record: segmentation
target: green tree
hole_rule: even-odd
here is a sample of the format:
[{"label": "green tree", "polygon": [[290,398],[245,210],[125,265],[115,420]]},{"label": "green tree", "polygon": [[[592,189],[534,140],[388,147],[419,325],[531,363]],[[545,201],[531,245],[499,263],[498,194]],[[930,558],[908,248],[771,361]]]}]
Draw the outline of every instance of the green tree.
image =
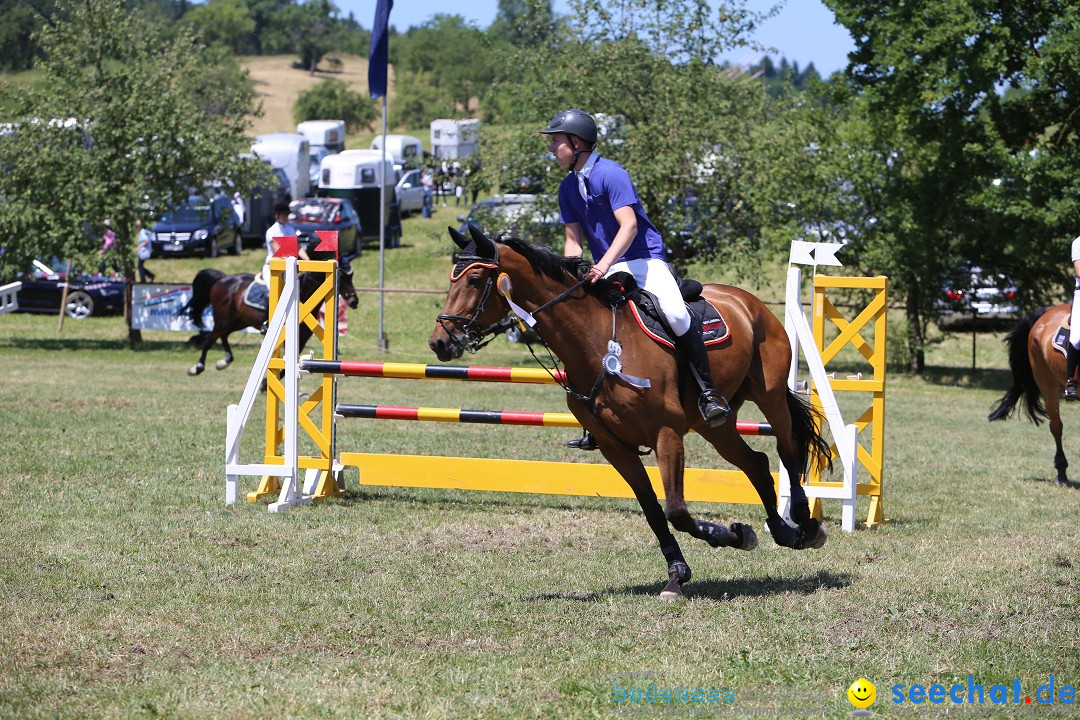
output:
[{"label": "green tree", "polygon": [[294,120],[299,123],[307,120],[333,118],[343,120],[351,133],[364,128],[372,129],[379,114],[373,101],[365,96],[349,89],[345,82],[335,79],[327,79],[300,94],[294,106]]},{"label": "green tree", "polygon": [[336,17],[337,7],[329,0],[309,0],[301,4],[290,4],[277,11],[272,18],[271,25],[280,38],[287,39],[286,49],[300,56],[300,64],[314,74],[320,61],[335,48],[338,40],[340,25]]},{"label": "green tree", "polygon": [[192,26],[200,40],[209,45],[221,45],[238,54],[243,52],[251,46],[256,24],[244,0],[211,0],[204,5],[196,6],[185,14],[183,20]]},{"label": "green tree", "polygon": [[[575,1],[567,23],[568,35],[553,34],[545,45],[513,49],[496,63],[506,71],[498,81],[497,92],[503,95],[499,120],[523,128],[519,133],[484,134],[484,173],[499,173],[528,147],[536,157],[546,152],[546,142],[534,133],[559,109],[577,107],[609,116],[613,133],[601,139],[599,151],[627,166],[645,207],[667,241],[677,263],[694,253],[739,246],[745,254],[762,251],[761,214],[752,192],[768,168],[760,161],[767,107],[762,86],[716,65],[714,60],[728,50],[746,43],[745,36],[763,17],[740,2],[728,2],[715,11],[706,0],[678,0],[659,5],[648,0]],[[552,194],[564,171],[551,167],[544,182],[547,193]],[[686,200],[696,198],[696,208]]]},{"label": "green tree", "polygon": [[244,192],[267,180],[265,165],[238,157],[248,147],[246,118],[253,108],[253,91],[249,82],[220,83],[220,66],[229,56],[207,54],[182,28],[175,39],[166,40],[160,27],[148,25],[114,0],[86,0],[61,4],[63,18],[42,30],[43,61],[38,65],[48,81],[42,89],[15,89],[18,112],[2,119],[13,124],[13,131],[0,137],[0,234],[4,239],[4,251],[0,258],[0,276],[9,277],[26,268],[32,258],[56,255],[96,267],[104,220],[109,219],[118,236],[113,258],[122,263],[128,280],[133,280],[136,218],[148,224],[153,213],[172,206],[193,190],[200,191],[216,182],[227,182]]},{"label": "green tree", "polygon": [[[439,14],[421,26],[412,28],[391,43],[391,60],[397,72],[414,73],[413,84],[406,88],[406,94],[412,87],[419,91],[422,81],[429,86],[419,93],[426,96],[437,96],[442,104],[455,108],[454,116],[471,117],[477,108],[475,101],[489,88],[492,72],[486,36],[481,30],[467,23],[461,16]],[[401,98],[401,89],[397,88],[396,93]],[[433,119],[434,115],[429,114],[427,120]],[[406,95],[406,102],[412,102]]]},{"label": "green tree", "polygon": [[866,147],[884,162],[877,181],[864,189],[866,206],[877,205],[873,232],[854,239],[853,250],[868,268],[890,275],[892,287],[905,297],[912,370],[922,369],[927,326],[945,280],[962,259],[1012,275],[1031,304],[1053,297],[1068,274],[1067,242],[1080,226],[1080,133],[1076,98],[1080,97],[1080,7],[1070,1],[1017,5],[1003,0],[961,0],[883,5],[869,0],[825,0],[841,24],[850,29],[856,44],[845,86],[836,86],[833,100],[846,106],[845,123],[867,122]]}]

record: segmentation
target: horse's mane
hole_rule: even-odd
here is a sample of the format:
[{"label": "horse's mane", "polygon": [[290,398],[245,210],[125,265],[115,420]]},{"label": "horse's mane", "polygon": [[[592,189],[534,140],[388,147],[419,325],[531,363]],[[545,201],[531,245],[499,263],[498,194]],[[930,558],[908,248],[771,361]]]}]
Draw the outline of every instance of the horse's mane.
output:
[{"label": "horse's mane", "polygon": [[[543,274],[568,286],[566,273],[580,282],[592,264],[580,257],[565,257],[546,247],[533,245],[518,238],[508,237],[499,241],[523,256],[537,274]],[[621,302],[624,296],[621,287],[606,279],[602,279],[594,284],[586,284],[584,288],[588,294],[593,295],[609,305]]]}]

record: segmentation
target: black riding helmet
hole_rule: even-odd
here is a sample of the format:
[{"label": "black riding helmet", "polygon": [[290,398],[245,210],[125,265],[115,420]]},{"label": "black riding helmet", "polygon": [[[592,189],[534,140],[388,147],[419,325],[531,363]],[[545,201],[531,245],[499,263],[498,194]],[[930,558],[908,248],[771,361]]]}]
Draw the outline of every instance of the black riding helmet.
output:
[{"label": "black riding helmet", "polygon": [[[595,145],[597,138],[597,126],[592,116],[580,109],[571,109],[558,112],[549,123],[548,127],[540,131],[541,134],[566,134],[570,145],[574,152],[570,172],[576,168],[580,155]],[[585,141],[588,145],[580,145],[574,140],[575,136]]]},{"label": "black riding helmet", "polygon": [[554,134],[563,133],[575,135],[591,144],[595,144],[598,136],[596,124],[592,116],[580,109],[570,109],[558,112],[549,123],[548,127],[540,131],[541,134]]}]

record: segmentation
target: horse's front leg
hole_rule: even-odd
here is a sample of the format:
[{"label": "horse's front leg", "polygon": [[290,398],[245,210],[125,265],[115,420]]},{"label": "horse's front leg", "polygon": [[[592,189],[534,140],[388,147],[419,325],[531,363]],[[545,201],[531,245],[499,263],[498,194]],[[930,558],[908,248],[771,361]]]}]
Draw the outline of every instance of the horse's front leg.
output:
[{"label": "horse's front leg", "polygon": [[732,547],[744,550],[753,550],[757,544],[756,535],[750,525],[734,522],[730,527],[694,518],[686,505],[684,493],[684,482],[685,460],[683,439],[675,430],[665,427],[660,430],[655,450],[665,492],[666,517],[673,527],[705,541],[713,547]]},{"label": "horse's front leg", "polygon": [[683,596],[681,586],[691,580],[692,573],[675,538],[669,530],[667,520],[639,456],[626,448],[600,441],[599,449],[612,466],[618,471],[632,489],[647,520],[657,539],[668,568],[668,582],[659,595],[664,599],[673,599]]}]

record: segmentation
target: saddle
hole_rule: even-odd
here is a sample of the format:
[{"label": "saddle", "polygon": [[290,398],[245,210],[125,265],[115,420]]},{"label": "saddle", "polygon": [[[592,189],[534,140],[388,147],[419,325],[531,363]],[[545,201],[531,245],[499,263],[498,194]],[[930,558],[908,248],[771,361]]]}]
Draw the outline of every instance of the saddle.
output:
[{"label": "saddle", "polygon": [[[628,273],[615,273],[609,278],[622,288],[636,322],[643,332],[657,343],[671,349],[675,348],[674,337],[660,309],[659,303],[653,294],[638,287],[632,275]],[[693,323],[701,326],[703,340],[706,346],[722,343],[730,338],[730,329],[719,310],[710,302],[701,296],[704,287],[699,281],[680,278],[679,283],[680,292],[691,316]]]},{"label": "saddle", "polygon": [[1067,346],[1071,329],[1070,320],[1066,319],[1064,323],[1059,327],[1051,343],[1053,348],[1067,357]]},{"label": "saddle", "polygon": [[242,297],[243,302],[249,306],[267,313],[268,311],[269,287],[259,282],[254,281],[249,284]]}]

